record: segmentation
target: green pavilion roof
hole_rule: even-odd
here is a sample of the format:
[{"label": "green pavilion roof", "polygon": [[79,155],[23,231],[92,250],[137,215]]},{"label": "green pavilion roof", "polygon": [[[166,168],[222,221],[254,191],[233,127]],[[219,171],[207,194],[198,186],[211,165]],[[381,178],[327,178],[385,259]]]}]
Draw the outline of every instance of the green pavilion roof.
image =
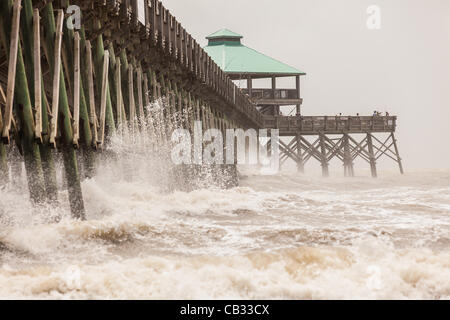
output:
[{"label": "green pavilion roof", "polygon": [[206,39],[211,40],[209,39],[226,38],[235,38],[240,39],[244,37],[228,29],[222,29],[208,36]]},{"label": "green pavilion roof", "polygon": [[253,78],[263,78],[275,76],[286,76],[305,75],[305,73],[297,69],[243,45],[241,41],[242,36],[227,29],[222,29],[208,36],[209,44],[204,49],[218,65],[222,69],[234,79],[243,78],[250,75]]}]

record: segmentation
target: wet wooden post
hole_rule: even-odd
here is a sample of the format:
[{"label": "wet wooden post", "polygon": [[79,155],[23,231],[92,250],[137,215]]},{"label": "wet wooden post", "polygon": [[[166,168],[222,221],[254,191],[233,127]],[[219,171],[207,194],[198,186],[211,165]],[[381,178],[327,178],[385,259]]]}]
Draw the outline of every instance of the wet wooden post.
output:
[{"label": "wet wooden post", "polygon": [[400,158],[400,156],[399,149],[397,143],[397,141],[395,137],[394,133],[391,133],[391,137],[393,142],[395,153],[397,157],[397,161],[399,166],[400,172],[403,176],[404,172],[401,156]]},{"label": "wet wooden post", "polygon": [[[1,8],[3,24],[3,30],[11,30],[11,33],[4,32],[5,41],[10,44],[9,59],[8,82],[6,112],[3,124],[3,137],[6,142],[10,142],[9,132],[13,121],[13,105],[19,117],[21,132],[20,144],[23,150],[25,165],[31,200],[35,203],[41,203],[46,200],[45,193],[45,187],[40,154],[39,147],[35,139],[35,127],[34,118],[25,66],[25,63],[21,45],[19,41],[19,28],[20,22],[21,0],[16,0],[13,5],[11,0],[1,1]],[[33,62],[26,60],[27,64]]]},{"label": "wet wooden post", "polygon": [[109,69],[109,52],[105,50],[103,57],[103,62],[101,82],[101,93],[100,98],[101,96],[100,105],[100,136],[99,143],[101,148],[103,148],[105,143],[106,118],[106,114],[107,110],[106,111],[107,100]]},{"label": "wet wooden post", "polygon": [[[2,9],[3,15],[3,27],[6,39],[5,42],[9,43],[9,57],[8,76],[5,111],[2,135],[3,140],[8,144],[10,143],[10,132],[13,119],[13,108],[16,80],[16,76],[18,60],[18,54],[20,47],[19,38],[21,6],[21,0],[16,1],[14,4],[12,21],[11,18],[11,8],[12,4],[11,0],[2,1],[3,5]],[[9,35],[8,30],[12,30]]]},{"label": "wet wooden post", "polygon": [[[86,48],[85,33],[83,27],[80,31],[75,33],[71,30],[67,30],[66,47],[66,52],[69,57],[69,61],[74,60],[73,66],[74,74],[74,82],[76,78],[80,82],[76,85],[80,87],[78,89],[74,83],[74,91],[80,92],[77,94],[79,102],[78,116],[74,113],[74,128],[76,128],[78,132],[78,137],[80,146],[83,153],[84,175],[87,177],[93,177],[95,169],[95,155],[93,147],[92,149],[93,141],[89,112],[89,108],[87,98],[89,96],[88,87],[88,82],[86,76],[86,69],[87,61],[85,52]],[[74,49],[74,56],[71,60],[71,46],[72,42]],[[76,146],[78,141],[74,135],[74,144]]]},{"label": "wet wooden post", "polygon": [[[5,184],[9,181],[9,169],[8,167],[6,147],[5,146],[2,139],[0,139],[0,186],[1,186]],[[1,103],[0,106],[0,134],[3,130],[3,121]],[[0,89],[2,98],[3,97],[5,97],[4,101],[6,105],[6,98],[3,91],[1,84],[0,85]]]},{"label": "wet wooden post", "polygon": [[80,94],[81,96],[80,83],[81,79],[80,74],[80,37],[78,33],[75,33],[74,38],[74,54],[73,61],[74,59],[73,74],[74,78],[73,83],[73,110],[74,108],[73,117],[73,130],[74,128],[73,142],[74,146],[79,147],[80,129],[79,130],[80,120]]},{"label": "wet wooden post", "polygon": [[[35,136],[38,141],[42,143],[42,83],[41,56],[40,33],[40,18],[38,9],[32,10],[32,4],[30,0],[26,1],[29,7],[25,9],[26,16],[27,14],[33,15],[29,19],[33,21],[33,48],[34,80],[34,95],[35,117]],[[28,29],[30,32],[31,26]]]},{"label": "wet wooden post", "polygon": [[354,177],[354,171],[353,160],[350,148],[349,139],[349,137],[347,133],[345,133],[343,139],[344,159],[344,175],[347,177]]},{"label": "wet wooden post", "polygon": [[371,169],[371,174],[373,178],[377,178],[377,173],[376,160],[375,156],[374,151],[372,136],[369,132],[367,135],[367,140],[369,156],[369,160]]},{"label": "wet wooden post", "polygon": [[152,95],[151,93],[149,83],[152,83],[151,76],[152,78],[152,73],[150,69],[148,72],[144,74],[144,89],[143,87],[144,92],[145,108],[147,110],[146,115],[146,119],[150,136],[151,145],[155,147],[158,145],[158,139],[156,130],[155,123],[154,113],[152,109],[151,103],[154,102],[155,97],[154,96],[154,91]]},{"label": "wet wooden post", "polygon": [[297,171],[300,173],[304,173],[304,163],[302,145],[301,139],[301,135],[299,132],[296,137],[297,159],[298,157],[297,164]]},{"label": "wet wooden post", "polygon": [[[8,166],[6,148],[3,142],[3,141],[0,140],[0,186],[1,186],[5,184],[9,181],[9,170]],[[2,129],[2,122],[1,107],[0,109],[0,133]]]},{"label": "wet wooden post", "polygon": [[88,88],[87,93],[88,91],[89,103],[89,119],[93,136],[92,143],[93,147],[96,148],[99,140],[98,137],[98,122],[97,115],[95,98],[94,81],[94,70],[92,54],[92,47],[90,41],[86,41],[85,47],[86,49],[86,66],[87,64],[86,75]]},{"label": "wet wooden post", "polygon": [[[65,174],[67,182],[71,212],[73,217],[79,219],[85,219],[85,212],[76,154],[73,144],[73,133],[66,86],[64,76],[61,68],[56,66],[57,63],[61,63],[60,57],[48,55],[50,69],[54,72],[60,70],[59,82],[57,84],[59,87],[59,95],[53,94],[59,97],[58,101],[52,101],[53,104],[58,103],[58,108],[52,108],[57,111],[52,113],[52,131],[50,137],[50,143],[55,143],[56,136],[55,127],[59,119],[62,139],[62,145]],[[60,54],[59,46],[61,45],[62,28],[63,20],[63,10],[57,10],[58,30],[56,30],[54,16],[53,5],[50,3],[45,6],[43,13],[43,23],[46,31],[45,36],[45,44],[47,53],[53,52]],[[58,76],[53,74],[54,79]]]},{"label": "wet wooden post", "polygon": [[40,13],[38,9],[33,9],[31,0],[25,0],[24,11],[24,17],[26,22],[24,25],[24,51],[30,61],[27,70],[30,90],[34,90],[34,101],[32,98],[32,105],[34,105],[35,127],[35,139],[39,144],[46,194],[46,199],[51,202],[56,201],[58,192],[57,185],[56,170],[52,150],[49,144],[49,133],[50,129],[48,115],[48,103],[45,93],[44,82],[42,74],[41,61]]},{"label": "wet wooden post", "polygon": [[329,168],[327,156],[327,151],[325,143],[325,137],[323,133],[320,133],[320,148],[321,152],[320,153],[321,159],[322,173],[323,177],[329,177]]},{"label": "wet wooden post", "polygon": [[134,136],[136,133],[136,111],[135,107],[134,88],[134,80],[133,82],[134,74],[133,65],[129,64],[128,67],[128,87],[129,109],[129,114],[131,134]]},{"label": "wet wooden post", "polygon": [[123,106],[122,91],[121,82],[122,84],[121,73],[121,64],[120,59],[116,58],[115,71],[115,76],[116,98],[116,113],[117,117],[116,120],[117,126],[123,129],[124,115],[122,110]]},{"label": "wet wooden post", "polygon": [[[103,144],[107,138],[115,133],[115,125],[110,91],[109,86],[109,53],[104,47],[103,38],[102,34],[99,34],[96,39],[95,58],[94,57],[95,68],[97,76],[97,96],[101,98],[104,90],[105,90],[105,98],[106,103],[105,108],[105,122],[104,126],[103,137],[99,137],[100,144]],[[101,27],[100,21],[94,21],[94,30],[99,31]],[[106,75],[106,79],[104,79],[103,75]],[[107,64],[104,62],[107,60]]]},{"label": "wet wooden post", "polygon": [[109,45],[107,50],[109,55],[109,62],[108,83],[108,87],[110,94],[112,111],[113,115],[114,123],[117,131],[119,125],[119,121],[120,115],[118,112],[119,107],[118,92],[116,77],[117,65],[117,60],[115,54],[114,47],[111,45]]},{"label": "wet wooden post", "polygon": [[[52,107],[51,129],[50,136],[50,142],[55,149],[56,147],[56,141],[58,129],[59,104],[60,102],[60,93],[61,79],[64,81],[64,76],[61,69],[61,55],[62,45],[63,27],[64,21],[63,19],[64,15],[62,10],[58,10],[58,15],[55,32],[55,43],[53,53],[54,64],[53,67],[53,84]],[[61,90],[65,90],[65,88],[61,88]]]}]

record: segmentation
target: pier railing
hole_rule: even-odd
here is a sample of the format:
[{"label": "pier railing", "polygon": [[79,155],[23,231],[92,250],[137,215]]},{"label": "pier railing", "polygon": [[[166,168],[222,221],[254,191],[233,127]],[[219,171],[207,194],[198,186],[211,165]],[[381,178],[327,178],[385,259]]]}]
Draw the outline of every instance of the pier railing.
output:
[{"label": "pier railing", "polygon": [[[266,89],[252,88],[250,97],[252,102],[258,105],[291,105],[301,104],[302,100],[299,96],[299,91],[296,89]],[[249,89],[241,89],[244,94],[249,95]]]},{"label": "pier railing", "polygon": [[[162,50],[168,58],[180,65],[191,76],[210,89],[217,95],[235,108],[235,112],[239,113],[254,126],[262,127],[262,116],[247,95],[243,93],[211,58],[191,35],[161,2],[157,0],[105,0],[101,2],[112,9],[117,11],[123,20],[128,20],[137,34],[141,35],[141,41],[151,41],[153,45]],[[82,5],[85,13],[92,7],[92,0],[74,0],[70,2]]]},{"label": "pier railing", "polygon": [[352,133],[383,132],[395,132],[397,123],[397,117],[393,116],[337,116],[335,117],[325,116],[264,116],[264,127],[271,129],[279,129],[281,135],[289,135],[293,136],[299,133],[306,135],[314,135],[319,133],[332,134],[339,134],[343,132]]}]

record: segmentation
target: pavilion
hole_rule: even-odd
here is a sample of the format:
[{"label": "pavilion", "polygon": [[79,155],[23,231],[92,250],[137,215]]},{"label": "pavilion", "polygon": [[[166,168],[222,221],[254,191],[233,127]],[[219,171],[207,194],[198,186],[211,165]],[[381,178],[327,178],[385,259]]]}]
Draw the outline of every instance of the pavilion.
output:
[{"label": "pavilion", "polygon": [[[307,74],[284,63],[270,57],[246,46],[241,43],[243,36],[231,31],[227,29],[221,29],[205,38],[210,42],[204,49],[225,73],[233,80],[247,80],[247,89],[242,89],[246,95],[247,93],[263,114],[270,115],[280,115],[280,106],[284,106],[295,105],[297,115],[301,115],[301,106],[303,101],[300,94],[300,77]],[[280,89],[276,87],[276,79],[282,77],[295,77],[295,89]],[[272,84],[271,89],[267,89],[253,88],[253,79],[272,79]]]}]

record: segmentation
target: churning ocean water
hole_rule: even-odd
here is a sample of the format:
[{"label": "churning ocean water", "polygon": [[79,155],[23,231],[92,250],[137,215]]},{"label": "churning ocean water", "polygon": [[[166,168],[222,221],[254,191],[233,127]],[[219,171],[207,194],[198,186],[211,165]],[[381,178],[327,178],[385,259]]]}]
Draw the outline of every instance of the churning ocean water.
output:
[{"label": "churning ocean water", "polygon": [[[411,172],[404,176],[394,173],[385,175],[376,180],[367,177],[341,178],[336,173],[334,178],[326,179],[317,176],[283,173],[276,175],[261,175],[251,171],[241,178],[239,187],[227,190],[207,186],[191,192],[168,192],[161,187],[165,179],[161,168],[152,164],[142,154],[136,153],[121,162],[115,160],[101,166],[95,177],[82,183],[88,221],[71,221],[65,191],[59,194],[60,204],[36,209],[29,204],[26,187],[19,183],[0,190],[0,298],[63,299],[393,299],[450,299],[450,171]],[[50,222],[55,215],[63,217],[60,223]]]}]

